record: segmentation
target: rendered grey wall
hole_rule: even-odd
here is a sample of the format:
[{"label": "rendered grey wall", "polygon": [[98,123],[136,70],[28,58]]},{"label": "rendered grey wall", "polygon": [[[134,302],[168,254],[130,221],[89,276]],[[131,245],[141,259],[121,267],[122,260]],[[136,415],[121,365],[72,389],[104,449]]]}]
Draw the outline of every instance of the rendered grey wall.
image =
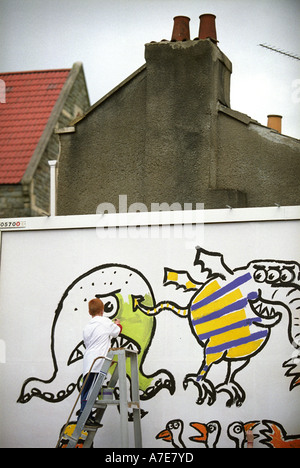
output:
[{"label": "rendered grey wall", "polygon": [[61,136],[62,151],[59,163],[58,184],[58,214],[75,214],[96,213],[97,206],[101,203],[108,202],[118,206],[118,194],[127,194],[130,204],[141,198],[144,176],[145,104],[145,74],[141,73],[136,80],[132,81],[128,86],[122,88],[113,95],[113,99],[108,99],[103,103],[76,126],[76,132]]},{"label": "rendered grey wall", "polygon": [[218,125],[218,186],[227,188],[238,189],[247,194],[247,206],[272,206],[276,203],[282,205],[295,205],[300,204],[300,142],[263,127],[254,123],[246,125],[220,113]]},{"label": "rendered grey wall", "polygon": [[58,175],[58,215],[95,213],[98,205],[105,202],[112,203],[118,212],[119,195],[126,194],[128,206],[136,202],[144,203],[150,209],[152,203],[179,203],[183,209],[184,203],[203,203],[206,209],[223,208],[227,205],[234,207],[282,205],[295,205],[300,203],[300,142],[272,131],[245,115],[230,109],[230,89],[231,63],[215,44],[208,40],[150,43],[145,46],[146,64],[107,96],[98,102],[75,126],[75,133],[61,135],[61,152]]}]

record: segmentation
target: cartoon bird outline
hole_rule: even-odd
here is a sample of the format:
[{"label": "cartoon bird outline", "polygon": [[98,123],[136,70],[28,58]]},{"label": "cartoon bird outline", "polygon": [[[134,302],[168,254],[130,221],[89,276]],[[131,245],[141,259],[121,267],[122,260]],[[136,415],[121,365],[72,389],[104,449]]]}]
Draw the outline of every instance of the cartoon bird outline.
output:
[{"label": "cartoon bird outline", "polygon": [[[245,448],[247,443],[247,431],[251,430],[252,432],[260,423],[260,421],[256,420],[257,421],[252,421],[245,423],[241,421],[235,421],[228,426],[227,430],[227,434],[229,438],[235,442],[236,446],[236,448]],[[258,436],[257,434],[253,434],[255,440]]]},{"label": "cartoon bird outline", "polygon": [[211,421],[206,424],[198,422],[194,422],[190,423],[190,426],[197,430],[200,435],[193,436],[189,437],[190,440],[196,442],[200,443],[204,443],[206,448],[216,448],[218,442],[220,437],[221,431],[221,426],[219,421]]},{"label": "cartoon bird outline", "polygon": [[175,420],[171,420],[166,424],[166,428],[160,432],[156,435],[156,439],[161,439],[167,442],[170,442],[174,448],[186,448],[186,447],[182,439],[182,435],[184,428],[184,424],[182,420],[180,419],[173,419]]},{"label": "cartoon bird outline", "polygon": [[287,435],[287,433],[281,424],[277,422],[270,420],[262,420],[263,424],[268,427],[260,432],[267,438],[263,440],[262,439],[262,443],[270,448],[300,448],[300,434],[294,435]]}]

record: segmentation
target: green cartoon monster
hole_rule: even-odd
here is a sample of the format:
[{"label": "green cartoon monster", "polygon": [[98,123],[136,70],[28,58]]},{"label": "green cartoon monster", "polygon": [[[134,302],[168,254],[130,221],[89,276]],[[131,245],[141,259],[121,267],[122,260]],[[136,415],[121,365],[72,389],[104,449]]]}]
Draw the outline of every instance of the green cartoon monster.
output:
[{"label": "green cartoon monster", "polygon": [[[49,402],[60,402],[72,394],[76,387],[80,388],[81,375],[75,374],[73,364],[82,359],[84,351],[84,347],[82,339],[82,327],[88,318],[87,309],[89,300],[95,297],[100,298],[104,304],[104,315],[112,319],[119,318],[123,327],[122,334],[112,342],[112,347],[125,347],[138,350],[139,380],[141,394],[140,399],[145,400],[152,398],[163,388],[167,389],[172,395],[175,391],[175,383],[173,375],[165,369],[160,369],[150,375],[146,375],[143,366],[156,329],[156,317],[146,315],[134,305],[135,297],[143,297],[141,303],[146,307],[154,307],[155,299],[151,286],[147,280],[139,271],[125,265],[115,264],[104,264],[91,269],[73,281],[65,291],[55,312],[51,332],[51,342],[50,346],[53,365],[53,372],[51,377],[45,380],[31,376],[24,382],[18,399],[18,403],[27,403],[33,397],[37,397]],[[128,376],[130,380],[130,371],[128,367]],[[66,386],[66,381],[70,383]]]},{"label": "green cartoon monster", "polygon": [[[141,399],[147,399],[157,393],[162,382],[160,374],[159,380],[153,379],[154,376],[148,376],[143,373],[143,363],[144,361],[155,330],[155,323],[152,317],[147,316],[139,310],[138,311],[134,311],[132,296],[123,297],[121,293],[117,293],[116,298],[118,305],[118,311],[114,318],[120,319],[123,328],[121,334],[112,341],[112,347],[125,347],[130,349],[134,349],[138,351],[139,380],[139,384],[142,391]],[[152,296],[146,294],[144,301],[145,306],[153,306]],[[130,374],[130,365],[128,361],[127,366],[129,376]],[[164,376],[165,380],[168,376]]]}]

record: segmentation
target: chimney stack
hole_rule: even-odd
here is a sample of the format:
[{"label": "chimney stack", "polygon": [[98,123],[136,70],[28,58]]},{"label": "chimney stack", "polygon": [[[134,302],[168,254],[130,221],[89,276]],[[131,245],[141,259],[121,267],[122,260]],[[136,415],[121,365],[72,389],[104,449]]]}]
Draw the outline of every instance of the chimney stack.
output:
[{"label": "chimney stack", "polygon": [[189,26],[190,18],[185,16],[177,16],[175,17],[174,18],[174,22],[172,34],[171,41],[181,41],[190,40],[190,31]]},{"label": "chimney stack", "polygon": [[268,121],[267,125],[268,127],[281,133],[282,116],[278,115],[268,115]]},{"label": "chimney stack", "polygon": [[216,16],[212,14],[203,14],[198,18],[200,18],[199,35],[199,39],[205,39],[209,38],[210,39],[215,43],[217,43],[217,37],[215,21]]},{"label": "chimney stack", "polygon": [[[144,181],[144,200],[151,199],[151,187],[155,178],[157,190],[155,194],[157,201],[163,200],[168,203],[172,200],[190,200],[191,196],[201,199],[203,189],[197,185],[197,180],[205,180],[209,187],[216,188],[217,135],[219,108],[219,103],[230,108],[230,78],[232,67],[230,60],[225,56],[212,40],[190,40],[190,19],[182,15],[174,18],[172,41],[153,42],[145,44],[145,58],[147,67],[146,80],[145,138]],[[188,155],[188,163],[182,164],[183,155]],[[195,194],[192,190],[197,186]]]}]

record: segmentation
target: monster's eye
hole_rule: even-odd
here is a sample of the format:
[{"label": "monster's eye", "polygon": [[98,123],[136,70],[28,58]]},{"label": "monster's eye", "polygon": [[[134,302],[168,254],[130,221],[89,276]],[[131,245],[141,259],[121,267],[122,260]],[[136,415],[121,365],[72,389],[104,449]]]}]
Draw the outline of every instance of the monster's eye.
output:
[{"label": "monster's eye", "polygon": [[270,269],[267,274],[267,281],[272,283],[278,281],[280,276],[280,272],[279,271],[274,269]]},{"label": "monster's eye", "polygon": [[281,282],[288,283],[292,282],[295,278],[295,276],[294,272],[287,268],[283,268],[280,274],[280,278]]},{"label": "monster's eye", "polygon": [[266,271],[263,269],[258,269],[254,274],[254,280],[257,282],[264,282],[266,278],[267,274],[266,276]]},{"label": "monster's eye", "polygon": [[111,319],[116,315],[117,315],[119,308],[119,302],[117,298],[118,297],[111,295],[113,296],[109,296],[103,297],[101,299],[104,305],[104,316],[109,318]]}]

